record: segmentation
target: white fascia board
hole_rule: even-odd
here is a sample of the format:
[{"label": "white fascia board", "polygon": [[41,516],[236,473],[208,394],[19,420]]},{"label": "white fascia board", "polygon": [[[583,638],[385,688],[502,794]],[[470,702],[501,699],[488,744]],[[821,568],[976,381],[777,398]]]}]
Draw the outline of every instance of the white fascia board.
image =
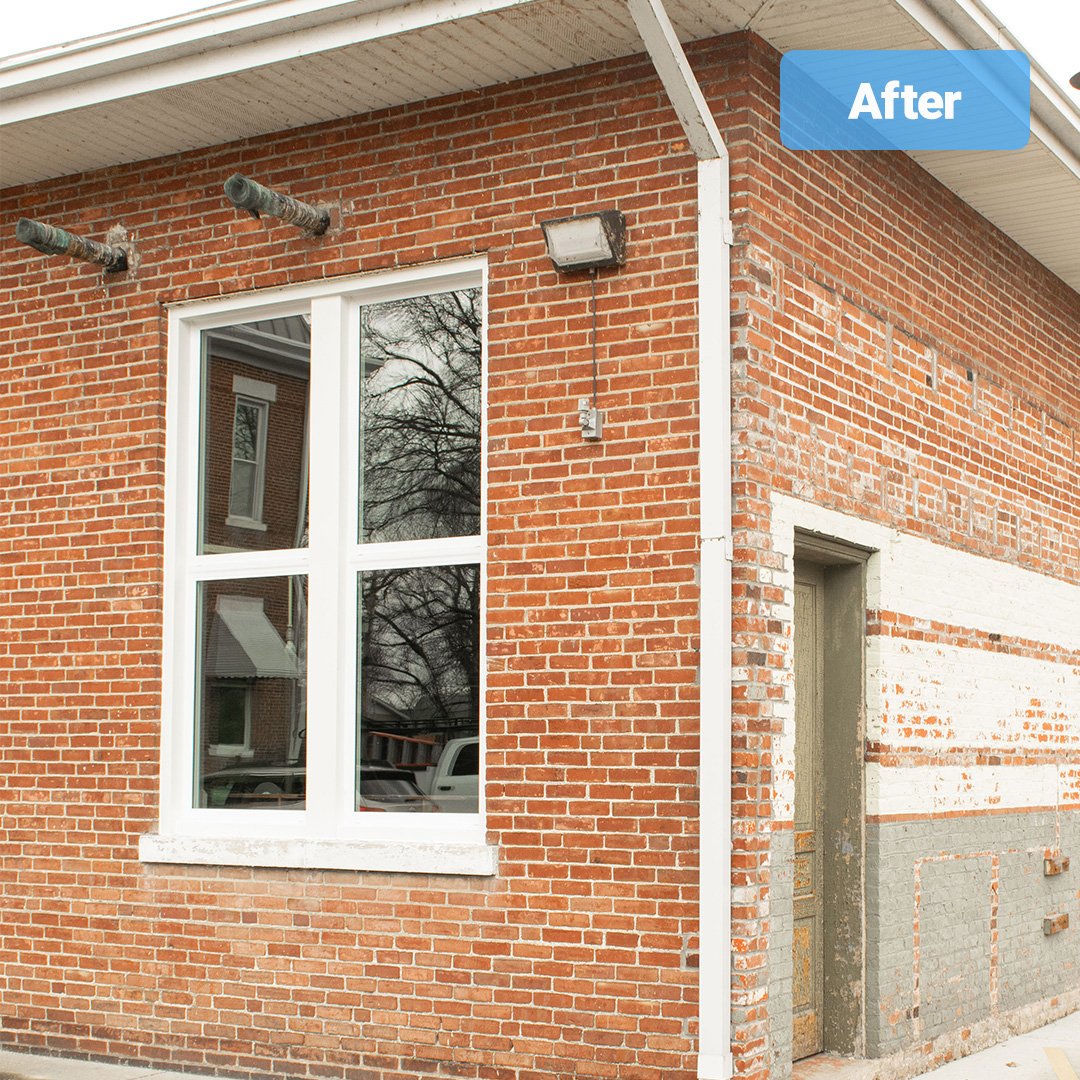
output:
[{"label": "white fascia board", "polygon": [[[324,0],[287,0],[212,16],[178,27],[153,25],[147,33],[90,47],[73,67],[71,54],[51,55],[0,74],[0,126],[137,95],[203,81],[360,43],[391,37],[478,15],[524,6],[537,0],[425,0],[373,10],[366,4],[359,14],[295,30],[296,21],[322,9],[337,17],[351,5],[329,4]],[[258,30],[259,25],[290,20],[293,28],[283,32]]]},{"label": "white fascia board", "polygon": [[370,8],[390,6],[398,0],[374,0],[362,5],[362,0],[232,0],[207,8],[54,45],[47,46],[0,58],[0,92],[27,85],[40,88],[56,79],[66,82],[80,79],[89,68],[99,73],[114,66],[135,66],[157,56],[201,51],[211,34],[217,38],[234,37],[250,40],[275,32],[274,26],[303,20],[327,22]]},{"label": "white fascia board", "polygon": [[[1026,50],[979,0],[894,0],[899,6],[944,49],[957,50],[993,48]],[[1076,179],[1080,180],[1080,111],[1059,89],[1051,77],[1029,56],[1031,67],[1031,132],[1061,163]]]}]

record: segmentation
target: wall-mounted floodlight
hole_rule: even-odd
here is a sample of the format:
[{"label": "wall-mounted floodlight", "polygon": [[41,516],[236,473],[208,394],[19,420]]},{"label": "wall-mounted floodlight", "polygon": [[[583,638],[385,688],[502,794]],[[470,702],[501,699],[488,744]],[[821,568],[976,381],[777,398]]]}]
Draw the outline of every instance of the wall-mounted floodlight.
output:
[{"label": "wall-mounted floodlight", "polygon": [[313,236],[318,236],[325,232],[331,222],[329,212],[272,190],[238,173],[230,177],[224,184],[224,190],[227,197],[237,208],[247,210],[255,219],[265,215],[279,218],[287,223],[291,224]]},{"label": "wall-mounted floodlight", "polygon": [[606,210],[597,212],[541,222],[549,257],[559,271],[589,271],[591,279],[592,349],[592,397],[579,398],[577,415],[582,437],[590,442],[602,439],[603,413],[598,407],[596,287],[597,269],[622,265],[626,257],[626,239],[625,218],[619,210]]},{"label": "wall-mounted floodlight", "polygon": [[624,264],[626,254],[626,236],[624,215],[616,209],[541,222],[549,256],[557,269],[564,271],[592,270]]},{"label": "wall-mounted floodlight", "polygon": [[16,239],[45,254],[63,255],[101,265],[109,272],[119,272],[128,269],[128,257],[126,251],[114,245],[99,243],[36,220],[21,217],[16,226]]}]

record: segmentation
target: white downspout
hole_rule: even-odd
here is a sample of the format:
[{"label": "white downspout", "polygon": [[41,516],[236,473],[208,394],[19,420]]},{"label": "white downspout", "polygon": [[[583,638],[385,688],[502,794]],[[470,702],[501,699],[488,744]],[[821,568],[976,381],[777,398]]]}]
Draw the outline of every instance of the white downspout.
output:
[{"label": "white downspout", "polygon": [[721,135],[660,0],[627,0],[629,10],[698,161],[698,290],[700,490],[700,724],[699,1047],[697,1074],[700,1080],[728,1080],[732,1076],[731,1033],[731,564],[730,342],[730,252],[732,233],[729,211],[729,158]]}]

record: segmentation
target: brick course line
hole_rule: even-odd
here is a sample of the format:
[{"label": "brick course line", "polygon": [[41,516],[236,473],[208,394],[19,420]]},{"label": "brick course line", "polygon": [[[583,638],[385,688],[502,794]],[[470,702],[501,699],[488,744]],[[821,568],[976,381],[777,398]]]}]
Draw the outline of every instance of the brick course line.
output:
[{"label": "brick course line", "polygon": [[1062,745],[1037,749],[1027,748],[1012,750],[1000,747],[968,747],[944,745],[927,747],[926,744],[902,745],[867,741],[863,762],[895,767],[950,765],[1002,765],[1017,766],[1059,764],[1062,760]]},{"label": "brick course line", "polygon": [[1017,814],[1053,813],[1058,811],[1080,808],[1080,803],[1075,807],[1066,805],[1011,807],[998,807],[986,809],[954,810],[922,814],[866,815],[866,822],[877,824],[911,822],[944,820],[971,817],[1002,816]]}]

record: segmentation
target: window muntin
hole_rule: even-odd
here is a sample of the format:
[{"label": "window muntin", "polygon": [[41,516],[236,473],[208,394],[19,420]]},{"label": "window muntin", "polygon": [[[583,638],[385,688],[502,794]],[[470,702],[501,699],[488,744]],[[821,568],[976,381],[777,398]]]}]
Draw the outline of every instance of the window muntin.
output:
[{"label": "window muntin", "polygon": [[[495,864],[479,815],[483,799],[453,820],[431,813],[369,813],[358,793],[372,765],[358,766],[361,734],[356,725],[360,621],[356,602],[362,573],[377,569],[468,564],[479,584],[484,545],[482,508],[474,534],[409,540],[372,539],[361,541],[355,530],[360,498],[360,326],[365,307],[420,296],[471,289],[479,313],[483,264],[473,259],[466,264],[314,283],[255,297],[211,301],[174,309],[170,316],[167,590],[162,810],[159,834],[139,842],[146,859],[281,865],[365,866],[491,873]],[[313,364],[304,365],[304,406],[292,445],[302,447],[294,536],[228,538],[209,535],[209,500],[207,435],[222,428],[207,421],[215,410],[207,392],[215,363],[213,339],[268,320],[299,319],[308,329]],[[221,583],[220,596],[244,597],[236,582],[273,578],[304,579],[311,616],[304,636],[294,627],[296,652],[303,650],[306,717],[302,759],[275,751],[273,761],[202,762],[198,723],[209,617],[219,604],[208,583]],[[405,757],[389,762],[393,771],[416,783],[437,751],[428,740],[383,733],[384,744],[405,746]],[[278,384],[270,392],[271,438],[281,412],[281,381],[268,369],[233,377],[227,392],[267,400],[252,384]],[[290,814],[256,796],[253,783],[255,767],[278,770],[274,782],[288,798]],[[270,506],[274,468],[268,461],[265,506]],[[478,670],[483,670],[483,629],[477,626]],[[206,779],[231,767],[237,771],[206,788]],[[409,845],[391,858],[388,843]],[[270,613],[279,638],[288,636]],[[307,423],[308,400],[317,424]],[[231,453],[231,407],[226,448]],[[482,445],[475,452],[482,470]]]}]

